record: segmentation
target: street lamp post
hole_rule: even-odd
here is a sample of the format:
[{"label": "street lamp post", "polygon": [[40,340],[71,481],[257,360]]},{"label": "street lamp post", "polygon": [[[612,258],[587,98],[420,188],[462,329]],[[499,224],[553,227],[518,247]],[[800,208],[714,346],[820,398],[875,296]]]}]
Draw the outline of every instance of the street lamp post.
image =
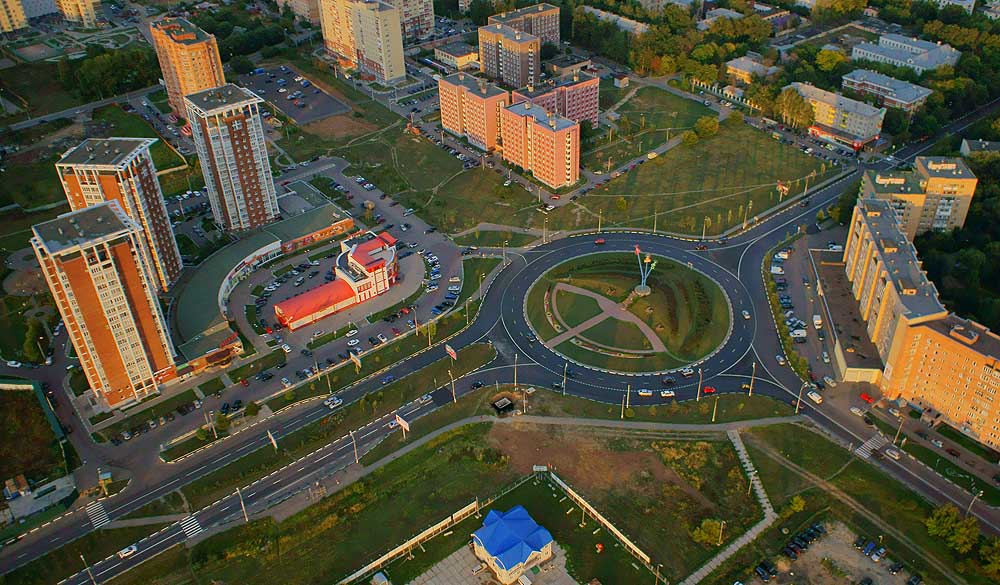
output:
[{"label": "street lamp post", "polygon": [[802,394],[806,386],[805,382],[801,385],[799,391],[795,409],[795,414],[799,413],[800,409]]},{"label": "street lamp post", "polygon": [[564,368],[562,384],[563,395],[565,396],[566,392],[567,379],[568,363],[569,362],[564,362]]},{"label": "street lamp post", "polygon": [[696,401],[700,402],[700,399],[702,387],[703,373],[701,368],[698,369],[699,380],[698,384],[697,391]]},{"label": "street lamp post", "polygon": [[359,463],[359,459],[358,454],[356,440],[353,433],[353,430],[350,430],[349,433],[352,442],[356,464]]},{"label": "street lamp post", "polygon": [[752,490],[753,484],[753,477],[757,474],[757,470],[753,470],[748,476],[748,487],[747,496],[749,497]]},{"label": "street lamp post", "polygon": [[236,492],[238,496],[240,503],[242,512],[244,516],[246,522],[249,523],[249,519],[244,500],[243,499],[241,491],[239,487],[237,487]]},{"label": "street lamp post", "polygon": [[722,543],[723,531],[726,521],[722,519],[720,526],[720,530],[719,535],[718,542],[717,546],[721,546]]},{"label": "street lamp post", "polygon": [[968,516],[975,502],[979,497],[983,496],[984,493],[981,489],[978,493],[974,494],[972,499],[970,503],[965,512],[965,517],[969,517]]},{"label": "street lamp post", "polygon": [[756,361],[752,362],[752,370],[751,381],[749,386],[748,397],[752,397],[754,383],[755,379]]},{"label": "street lamp post", "polygon": [[98,585],[97,581],[92,572],[89,565],[81,552],[80,557],[85,566],[85,569],[93,585]]}]

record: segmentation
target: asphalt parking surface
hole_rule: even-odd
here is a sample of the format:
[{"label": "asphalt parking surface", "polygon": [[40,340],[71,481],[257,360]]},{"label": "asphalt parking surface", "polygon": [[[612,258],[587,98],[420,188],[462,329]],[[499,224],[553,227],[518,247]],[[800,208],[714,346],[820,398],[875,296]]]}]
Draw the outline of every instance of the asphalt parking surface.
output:
[{"label": "asphalt parking surface", "polygon": [[[291,68],[285,67],[286,71],[282,71],[281,67],[263,68],[264,73],[240,75],[238,79],[241,84],[272,104],[298,124],[308,124],[332,116],[350,112],[350,107],[310,83],[306,88],[299,83],[293,80],[301,75]],[[288,96],[299,90],[303,93],[298,100],[289,100]],[[283,79],[288,82],[283,86],[278,82]],[[298,101],[303,105],[295,106],[294,101]],[[279,92],[283,88],[286,92]]]}]

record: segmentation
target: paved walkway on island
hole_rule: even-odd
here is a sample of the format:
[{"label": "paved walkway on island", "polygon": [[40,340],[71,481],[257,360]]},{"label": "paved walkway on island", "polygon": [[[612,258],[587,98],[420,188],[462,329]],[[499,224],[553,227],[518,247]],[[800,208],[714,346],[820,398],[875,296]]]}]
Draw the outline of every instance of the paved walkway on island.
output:
[{"label": "paved walkway on island", "polygon": [[[582,333],[608,318],[613,318],[636,325],[650,343],[653,351],[657,353],[667,352],[667,348],[653,329],[641,319],[616,302],[592,291],[564,283],[557,283],[553,288],[550,298],[550,305],[557,318],[565,326],[565,321],[559,316],[555,301],[555,297],[560,290],[594,299],[597,303],[602,312],[578,325],[570,328],[545,342],[545,346],[551,349],[568,340],[578,336],[583,337]],[[605,346],[610,349],[626,353],[636,353],[632,350]]]}]

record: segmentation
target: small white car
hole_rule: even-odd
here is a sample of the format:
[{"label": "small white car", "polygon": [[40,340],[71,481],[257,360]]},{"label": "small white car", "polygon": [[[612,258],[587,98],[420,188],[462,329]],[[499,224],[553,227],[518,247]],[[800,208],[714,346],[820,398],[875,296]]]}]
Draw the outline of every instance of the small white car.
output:
[{"label": "small white car", "polygon": [[831,363],[831,360],[829,355],[828,352],[824,351],[822,353],[822,361],[827,364]]},{"label": "small white car", "polygon": [[850,410],[851,413],[857,416],[862,417],[864,416],[864,411],[861,409],[857,407],[851,407]]},{"label": "small white car", "polygon": [[693,376],[695,372],[692,368],[685,368],[681,370],[681,374],[685,377],[689,377]]},{"label": "small white car", "polygon": [[327,409],[333,410],[339,406],[344,402],[338,397],[332,396],[324,400],[323,404],[329,408]]},{"label": "small white car", "polygon": [[282,350],[286,353],[290,353],[293,351],[292,350],[291,346],[286,343],[281,345]]},{"label": "small white car", "polygon": [[671,390],[661,390],[660,392],[660,396],[664,398],[671,398],[675,396],[675,392]]},{"label": "small white car", "polygon": [[346,333],[346,337],[350,338],[358,334],[358,330],[356,329],[352,329]]},{"label": "small white car", "polygon": [[129,557],[136,553],[138,549],[135,545],[131,545],[117,552],[118,558],[124,559]]},{"label": "small white car", "polygon": [[836,387],[837,383],[832,377],[828,376],[824,376],[823,379],[824,383],[831,388]]},{"label": "small white car", "polygon": [[351,347],[358,345],[361,341],[357,339],[352,339],[348,341],[347,345]]},{"label": "small white car", "polygon": [[425,403],[429,402],[433,399],[432,398],[431,394],[427,393],[422,396],[421,395],[420,402]]},{"label": "small white car", "polygon": [[376,336],[378,340],[382,343],[386,343],[387,342],[387,338],[383,333],[382,335],[381,333]]},{"label": "small white car", "polygon": [[749,320],[751,319],[751,315],[748,310],[743,310],[742,312],[742,316],[744,320]]}]

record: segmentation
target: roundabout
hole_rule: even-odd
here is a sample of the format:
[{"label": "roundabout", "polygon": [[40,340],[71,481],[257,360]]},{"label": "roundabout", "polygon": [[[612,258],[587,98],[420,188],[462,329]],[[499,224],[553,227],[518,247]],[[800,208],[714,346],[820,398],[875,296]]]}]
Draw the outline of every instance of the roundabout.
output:
[{"label": "roundabout", "polygon": [[729,334],[731,313],[728,299],[718,284],[696,269],[662,256],[643,253],[637,249],[635,253],[597,252],[566,260],[549,269],[531,287],[525,301],[525,313],[536,336],[545,346],[570,361],[608,372],[633,373],[660,373],[686,366],[712,353]]}]

